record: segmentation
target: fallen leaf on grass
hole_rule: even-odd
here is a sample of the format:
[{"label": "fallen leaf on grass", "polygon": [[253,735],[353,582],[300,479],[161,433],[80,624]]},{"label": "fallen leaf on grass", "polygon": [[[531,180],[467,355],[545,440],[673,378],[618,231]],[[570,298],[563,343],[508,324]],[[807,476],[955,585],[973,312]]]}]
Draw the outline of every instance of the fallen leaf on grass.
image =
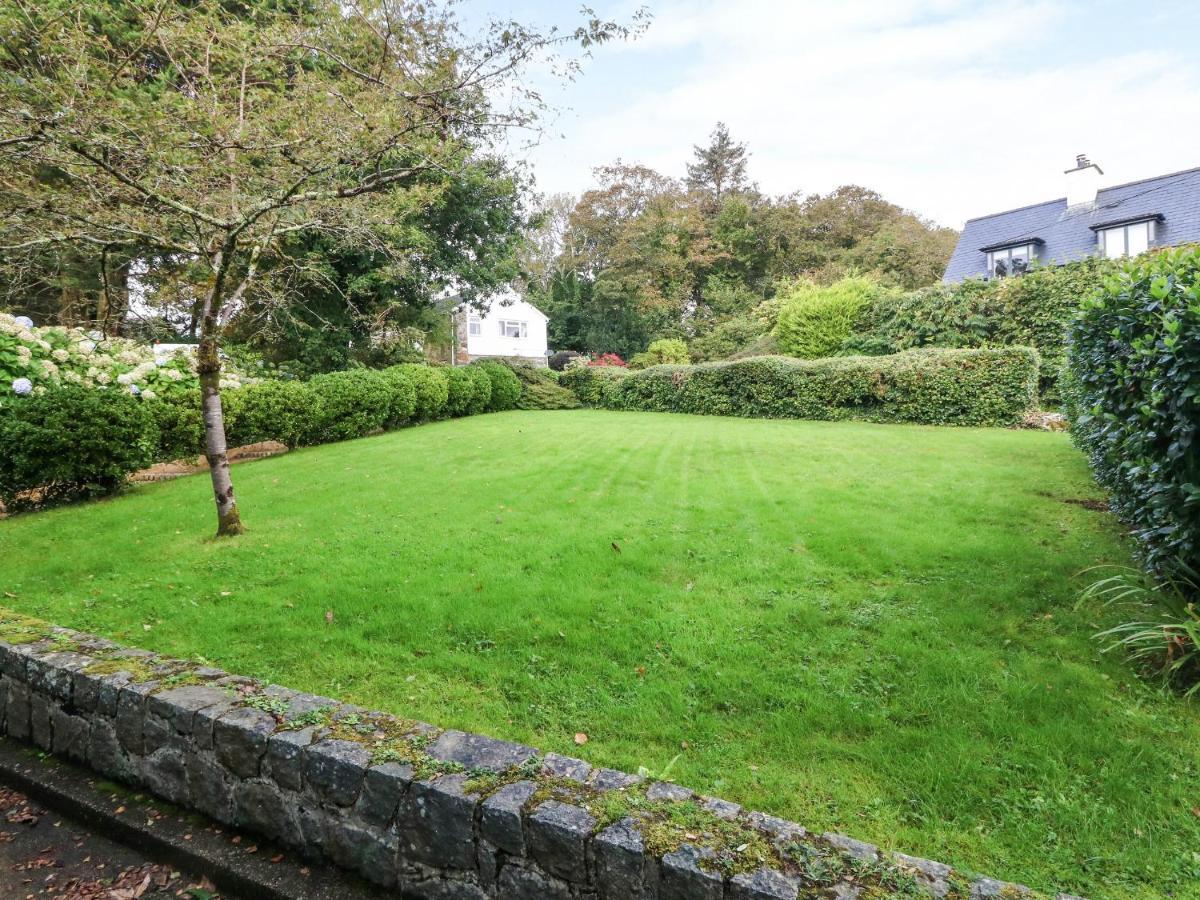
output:
[{"label": "fallen leaf on grass", "polygon": [[583,745],[587,743],[589,739],[587,733],[579,732],[574,735],[574,743],[577,745]]},{"label": "fallen leaf on grass", "polygon": [[615,552],[620,553],[622,552],[620,546],[616,542],[612,542],[611,545],[612,548]]}]

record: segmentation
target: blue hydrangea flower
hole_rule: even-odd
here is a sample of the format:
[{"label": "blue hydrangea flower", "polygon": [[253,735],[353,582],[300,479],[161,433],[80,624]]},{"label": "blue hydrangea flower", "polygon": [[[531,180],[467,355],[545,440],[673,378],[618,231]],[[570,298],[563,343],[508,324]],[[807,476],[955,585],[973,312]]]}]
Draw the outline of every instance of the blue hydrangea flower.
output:
[{"label": "blue hydrangea flower", "polygon": [[28,395],[32,393],[33,389],[33,385],[29,378],[22,377],[15,379],[12,383],[12,389],[15,394],[20,395]]},{"label": "blue hydrangea flower", "polygon": [[28,329],[35,327],[32,319],[26,316],[18,316],[13,319],[16,324]]},{"label": "blue hydrangea flower", "polygon": [[140,395],[141,391],[137,384],[131,384],[129,389],[131,394],[135,396]]}]

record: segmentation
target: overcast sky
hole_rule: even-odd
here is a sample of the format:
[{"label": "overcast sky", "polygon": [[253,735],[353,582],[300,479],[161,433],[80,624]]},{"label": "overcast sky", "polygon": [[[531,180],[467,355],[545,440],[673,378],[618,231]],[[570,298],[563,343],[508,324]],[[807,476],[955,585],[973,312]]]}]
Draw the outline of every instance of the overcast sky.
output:
[{"label": "overcast sky", "polygon": [[[1102,165],[1110,185],[1200,165],[1200,2],[1189,0],[1015,0],[1006,3],[969,0],[649,0],[654,23],[637,43],[599,48],[580,79],[566,87],[548,86],[548,98],[561,109],[549,134],[532,150],[511,149],[529,162],[541,191],[580,193],[592,184],[591,169],[616,159],[644,163],[670,175],[682,175],[693,144],[703,142],[718,119],[751,151],[750,176],[768,193],[827,191],[840,184],[858,183],[943,224],[960,227],[967,218],[1064,195],[1063,172],[1080,152]],[[549,0],[463,0],[458,12],[468,26],[491,16],[547,25],[577,25],[574,3]],[[591,1],[600,16],[626,17],[638,3]]]}]

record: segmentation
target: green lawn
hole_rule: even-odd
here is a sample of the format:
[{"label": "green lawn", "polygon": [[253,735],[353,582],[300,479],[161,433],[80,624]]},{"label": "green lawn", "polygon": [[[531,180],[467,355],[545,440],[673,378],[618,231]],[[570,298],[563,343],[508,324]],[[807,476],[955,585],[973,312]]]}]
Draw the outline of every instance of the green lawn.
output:
[{"label": "green lawn", "polygon": [[1198,896],[1200,834],[1200,711],[1137,681],[1122,661],[1100,656],[1091,635],[1119,613],[1075,606],[1081,568],[1128,559],[1112,517],[1066,501],[1097,496],[1083,460],[1063,435],[1018,431],[749,420],[577,411],[509,413],[435,424],[236,467],[234,475],[249,533],[228,543],[209,540],[215,522],[204,476],[140,488],[115,500],[0,521],[0,588],[13,608],[171,654],[202,657],[226,668],[454,727],[474,729],[623,768],[661,769],[681,754],[670,775],[682,783],[778,814],[1000,877],[1103,897]]}]

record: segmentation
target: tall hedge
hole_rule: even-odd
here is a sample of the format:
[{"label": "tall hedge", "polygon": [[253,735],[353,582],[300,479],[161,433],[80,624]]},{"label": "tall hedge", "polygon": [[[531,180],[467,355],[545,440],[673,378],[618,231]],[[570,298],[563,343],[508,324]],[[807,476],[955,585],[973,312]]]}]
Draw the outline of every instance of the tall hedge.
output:
[{"label": "tall hedge", "polygon": [[583,404],[595,406],[602,405],[605,393],[629,375],[629,370],[619,366],[595,366],[572,364],[560,375],[560,384],[572,390]]},{"label": "tall hedge", "polygon": [[490,395],[487,408],[491,411],[501,411],[515,408],[522,392],[521,382],[511,368],[503,363],[494,361],[484,361],[471,364],[485,372],[491,384]]},{"label": "tall hedge", "polygon": [[842,345],[842,353],[888,354],[921,347],[970,348],[996,346],[1033,346],[1042,356],[1042,391],[1052,400],[1057,396],[1057,379],[1065,359],[1067,327],[1083,301],[1100,290],[1105,279],[1117,270],[1115,262],[1091,258],[1059,266],[1039,267],[1022,276],[986,281],[975,279],[952,285],[940,285],[904,294],[879,294],[859,311],[852,333]]},{"label": "tall hedge", "polygon": [[781,357],[759,357],[736,361],[685,366],[659,366],[630,374],[602,395],[602,405],[616,409],[770,418],[787,418],[966,425],[1006,425],[1016,423],[1037,400],[1038,355],[1031,347],[969,350],[920,350],[882,357],[836,357],[810,361]]},{"label": "tall hedge", "polygon": [[1200,249],[1193,247],[1147,254],[1122,265],[1119,271],[1103,281],[1102,289],[1087,301],[1070,327],[1068,359],[1063,385],[1074,438],[1088,456],[1097,479],[1111,494],[1113,507],[1121,518],[1132,525],[1150,568],[1167,571],[1180,562],[1200,570],[1200,336]]}]

